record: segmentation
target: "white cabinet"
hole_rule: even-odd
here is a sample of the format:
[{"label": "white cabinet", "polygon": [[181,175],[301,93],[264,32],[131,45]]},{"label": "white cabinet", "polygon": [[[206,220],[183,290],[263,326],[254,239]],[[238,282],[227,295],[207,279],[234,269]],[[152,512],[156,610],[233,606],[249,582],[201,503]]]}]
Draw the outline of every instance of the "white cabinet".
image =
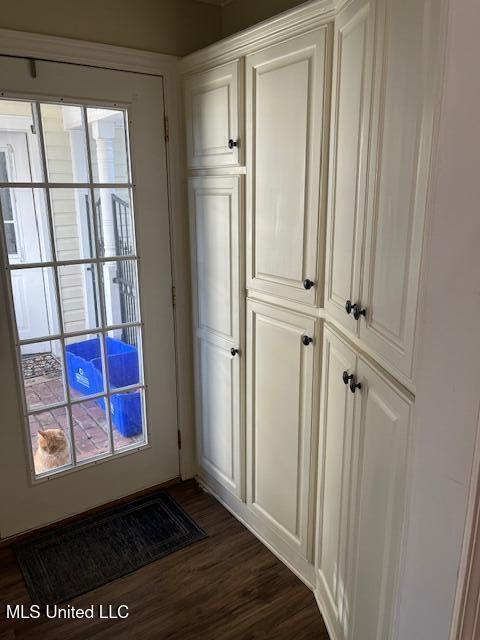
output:
[{"label": "white cabinet", "polygon": [[[349,330],[358,335],[381,363],[409,379],[413,378],[413,358],[423,238],[434,116],[432,95],[429,89],[428,48],[427,38],[429,18],[424,2],[383,0],[371,4],[361,0],[352,4],[337,16],[335,34],[334,101],[332,110],[331,167],[327,230],[326,291],[326,310]],[[355,306],[349,315],[344,307],[348,301]]]},{"label": "white cabinet", "polygon": [[241,295],[240,252],[241,233],[240,212],[240,177],[203,177],[189,179],[189,198],[193,288],[196,374],[197,438],[197,459],[202,469],[239,497],[242,493],[241,447],[242,415],[240,400],[242,387],[241,380],[243,351],[241,347],[242,341],[242,316],[244,308]]},{"label": "white cabinet", "polygon": [[[324,259],[318,252],[319,240],[318,233],[322,225],[321,205],[323,197],[321,160],[324,142],[324,110],[327,50],[329,42],[329,32],[326,27],[319,30],[261,50],[246,57],[247,189],[247,287],[283,298],[314,304],[318,290],[318,274],[322,271],[319,264]],[[304,288],[304,280],[310,280],[314,285]]]},{"label": "white cabinet", "polygon": [[415,335],[423,235],[428,189],[435,107],[430,84],[436,75],[428,63],[429,31],[432,12],[441,12],[441,3],[431,3],[408,0],[401,2],[389,0],[386,7],[385,30],[380,29],[378,34],[375,76],[375,90],[372,120],[376,125],[372,128],[368,203],[361,303],[367,309],[366,316],[360,323],[360,336],[370,348],[407,376],[412,377],[412,363]]},{"label": "white cabinet", "polygon": [[241,161],[242,133],[241,125],[242,121],[241,96],[239,72],[240,63],[236,61],[186,77],[184,85],[184,94],[186,118],[187,161],[189,168],[203,168],[240,165]]},{"label": "white cabinet", "polygon": [[263,526],[263,534],[268,539],[275,535],[282,539],[294,553],[306,558],[308,553],[309,533],[312,511],[310,502],[312,497],[310,473],[311,469],[313,376],[315,345],[315,320],[274,306],[247,301],[247,501]]},{"label": "white cabinet", "polygon": [[359,301],[360,289],[363,235],[365,222],[369,111],[371,88],[374,23],[373,6],[363,0],[349,5],[336,19],[335,24],[332,100],[329,191],[326,243],[326,261],[325,306],[328,312],[348,329],[356,333],[357,325],[353,313],[347,314],[345,308],[348,299],[353,304]]},{"label": "white cabinet", "polygon": [[397,586],[405,505],[408,440],[412,415],[412,404],[410,399],[360,357],[357,369],[357,380],[361,387],[356,394],[354,429],[356,439],[353,466],[355,470],[352,485],[351,567],[352,571],[349,632],[349,640],[391,639],[394,607],[397,602]]},{"label": "white cabinet", "polygon": [[[349,488],[351,484],[351,465],[353,441],[353,414],[355,395],[349,390],[349,376],[353,375],[356,369],[356,355],[346,344],[329,331],[325,329],[323,344],[323,366],[321,390],[318,499],[316,551],[317,587],[321,598],[325,615],[335,627],[336,639],[345,638],[342,628],[349,606],[347,589],[347,539],[349,516]],[[346,375],[347,384],[342,380]]]},{"label": "white cabinet", "polygon": [[324,349],[318,492],[318,521],[316,545],[317,588],[320,601],[339,639],[352,640],[391,639],[404,513],[408,439],[412,415],[412,403],[409,397],[356,353],[334,333],[325,328]]}]

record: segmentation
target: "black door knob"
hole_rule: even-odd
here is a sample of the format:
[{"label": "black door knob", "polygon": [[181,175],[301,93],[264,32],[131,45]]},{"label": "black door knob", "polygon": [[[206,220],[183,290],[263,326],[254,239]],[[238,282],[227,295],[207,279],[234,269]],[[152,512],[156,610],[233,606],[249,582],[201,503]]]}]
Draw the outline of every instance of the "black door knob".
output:
[{"label": "black door knob", "polygon": [[343,373],[342,378],[345,385],[348,385],[349,381],[353,379],[353,374],[349,374],[348,371],[345,370]]},{"label": "black door knob", "polygon": [[239,349],[235,348],[232,347],[230,350],[231,355],[234,356],[238,354],[239,354]]},{"label": "black door knob", "polygon": [[305,334],[302,338],[302,341],[305,346],[308,346],[311,342],[312,344],[313,339],[310,337],[306,335]]},{"label": "black door knob", "polygon": [[238,146],[238,140],[229,139],[228,144],[229,149],[232,149]]},{"label": "black door knob", "polygon": [[348,315],[349,314],[350,314],[352,310],[354,305],[353,306],[351,300],[347,300],[345,304],[345,309]]},{"label": "black door knob", "polygon": [[312,280],[308,279],[306,279],[303,281],[303,285],[306,290],[310,290],[315,284]]},{"label": "black door knob", "polygon": [[362,316],[366,316],[366,308],[362,308],[359,304],[353,304],[352,307],[353,313],[355,320],[357,320]]},{"label": "black door knob", "polygon": [[352,393],[356,393],[356,389],[361,389],[362,386],[361,383],[356,383],[354,377],[352,377],[352,379],[350,382],[350,389]]}]

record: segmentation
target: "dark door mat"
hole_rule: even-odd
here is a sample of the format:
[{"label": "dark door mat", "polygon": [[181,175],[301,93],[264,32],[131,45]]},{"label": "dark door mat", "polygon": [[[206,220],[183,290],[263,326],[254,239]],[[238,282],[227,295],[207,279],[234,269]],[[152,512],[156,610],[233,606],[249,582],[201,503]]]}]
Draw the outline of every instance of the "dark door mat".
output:
[{"label": "dark door mat", "polygon": [[94,589],[206,537],[206,533],[191,519],[174,499],[163,491],[81,519],[71,524],[54,529],[13,547],[33,603],[41,605],[57,604]]}]

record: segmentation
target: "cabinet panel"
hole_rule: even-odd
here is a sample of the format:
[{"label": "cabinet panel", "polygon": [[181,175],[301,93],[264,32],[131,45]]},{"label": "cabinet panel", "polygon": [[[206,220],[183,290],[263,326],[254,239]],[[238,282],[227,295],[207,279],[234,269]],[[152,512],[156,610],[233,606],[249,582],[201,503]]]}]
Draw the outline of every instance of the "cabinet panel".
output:
[{"label": "cabinet panel", "polygon": [[374,23],[373,7],[363,1],[352,4],[337,17],[335,25],[334,64],[332,102],[333,106],[331,123],[330,178],[327,229],[326,285],[325,305],[329,312],[346,327],[356,333],[357,323],[352,314],[347,315],[345,308],[346,301],[358,302],[360,295],[360,277],[366,201],[365,196],[366,192],[369,112],[371,87]]},{"label": "cabinet panel", "polygon": [[355,525],[352,529],[352,565],[354,569],[352,580],[350,609],[351,613],[348,638],[352,640],[385,640],[391,637],[392,614],[395,601],[404,510],[407,451],[412,409],[410,401],[395,387],[387,382],[360,357],[358,367],[358,379],[362,387],[356,395],[354,430],[358,438],[355,455],[357,472],[352,485]]},{"label": "cabinet panel", "polygon": [[240,358],[231,356],[230,350],[212,343],[205,339],[199,338],[200,410],[201,423],[197,441],[199,462],[213,477],[236,492],[239,488],[240,460],[239,456],[240,438],[239,381]]},{"label": "cabinet panel", "polygon": [[319,471],[318,486],[318,512],[316,542],[316,565],[318,584],[322,600],[328,608],[328,618],[336,623],[338,639],[345,636],[341,626],[348,611],[347,576],[347,535],[349,523],[349,502],[351,479],[354,396],[343,379],[345,371],[349,375],[354,375],[356,371],[356,355],[347,345],[325,328],[323,350],[322,393],[320,420]]},{"label": "cabinet panel", "polygon": [[[244,306],[241,297],[240,250],[241,234],[240,211],[240,178],[232,176],[193,178],[189,179],[189,197],[194,327],[195,337],[196,413],[197,421],[197,458],[200,466],[230,490],[240,496],[242,492],[241,448],[242,412],[240,402],[242,390],[242,314]],[[235,356],[230,353],[232,348],[240,350]]]},{"label": "cabinet panel", "polygon": [[239,230],[239,177],[209,177],[207,178],[190,178],[189,183],[189,195],[192,247],[192,256],[195,266],[194,280],[197,323],[196,328],[213,333],[228,340],[239,341],[239,297],[240,293],[239,252],[240,235]]},{"label": "cabinet panel", "polygon": [[314,343],[305,346],[302,340],[305,335],[314,338],[315,324],[314,320],[289,311],[249,301],[247,305],[247,402],[248,444],[247,453],[248,465],[247,490],[249,502],[260,517],[278,534],[298,551],[306,555],[309,521],[311,429],[313,382]]},{"label": "cabinet panel", "polygon": [[385,1],[386,15],[378,34],[376,75],[371,146],[372,150],[365,249],[362,302],[367,309],[366,319],[360,321],[360,335],[370,347],[408,377],[412,376],[412,359],[416,320],[419,277],[428,181],[434,111],[428,81],[433,74],[425,62],[426,46],[424,30],[428,25],[425,3],[414,0],[395,2]]},{"label": "cabinet panel", "polygon": [[[195,168],[239,165],[241,161],[240,151],[241,145],[240,132],[241,115],[240,111],[241,103],[239,80],[239,64],[237,61],[185,78],[185,98],[187,153],[188,167]],[[229,139],[237,142],[237,146],[229,147]]]},{"label": "cabinet panel", "polygon": [[[327,32],[326,28],[285,42],[246,57],[247,125],[248,157],[247,162],[247,277],[249,287],[283,297],[314,304],[317,287],[317,257],[319,221],[320,161],[324,137],[323,126],[323,112]],[[316,286],[306,290],[302,283],[307,278],[315,282]]]}]

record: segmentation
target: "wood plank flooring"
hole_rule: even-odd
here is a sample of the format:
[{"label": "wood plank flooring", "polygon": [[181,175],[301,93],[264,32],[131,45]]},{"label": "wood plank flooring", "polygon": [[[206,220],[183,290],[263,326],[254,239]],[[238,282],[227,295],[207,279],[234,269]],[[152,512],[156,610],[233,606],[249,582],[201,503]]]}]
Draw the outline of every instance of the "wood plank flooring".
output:
[{"label": "wood plank flooring", "polygon": [[70,602],[77,607],[86,607],[91,604],[128,604],[131,615],[125,620],[53,620],[43,619],[6,621],[4,604],[31,603],[13,553],[9,547],[0,548],[0,640],[92,640],[137,640],[328,640],[327,632],[311,591],[263,545],[213,498],[200,490],[194,481],[190,481],[167,489],[207,533],[209,537]]}]

